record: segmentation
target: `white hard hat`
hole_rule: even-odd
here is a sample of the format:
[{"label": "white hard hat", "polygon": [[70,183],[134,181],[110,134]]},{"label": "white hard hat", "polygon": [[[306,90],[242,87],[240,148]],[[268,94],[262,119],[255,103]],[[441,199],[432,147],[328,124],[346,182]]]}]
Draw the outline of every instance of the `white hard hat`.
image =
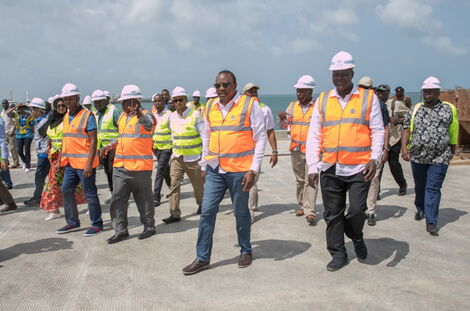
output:
[{"label": "white hard hat", "polygon": [[103,93],[104,93],[106,97],[111,97],[111,93],[107,90],[104,90]]},{"label": "white hard hat", "polygon": [[52,96],[48,98],[47,102],[49,103],[53,103],[54,97],[55,96]]},{"label": "white hard hat", "polygon": [[77,95],[81,95],[80,94],[78,87],[74,84],[70,83],[66,83],[63,87],[61,91],[61,97],[68,97]]},{"label": "white hard hat", "polygon": [[91,99],[93,102],[96,101],[102,100],[106,100],[106,95],[104,91],[98,89],[98,90],[93,91],[92,96],[91,94]]},{"label": "white hard hat", "polygon": [[85,106],[87,105],[91,105],[91,98],[88,94],[83,100],[82,105]]},{"label": "white hard hat", "polygon": [[424,80],[422,87],[422,89],[441,89],[440,81],[435,77],[433,76],[431,76]]},{"label": "white hard hat", "polygon": [[366,76],[365,76],[361,78],[358,83],[359,86],[364,86],[369,88],[373,87],[373,81],[370,77]]},{"label": "white hard hat", "polygon": [[334,55],[334,56],[329,67],[330,72],[331,71],[340,70],[350,69],[355,67],[354,61],[352,56],[349,52],[341,51]]},{"label": "white hard hat", "polygon": [[200,97],[201,95],[199,90],[195,90],[192,94],[193,97]]},{"label": "white hard hat", "polygon": [[210,87],[212,88],[207,89],[205,96],[207,98],[211,98],[218,97],[215,87]]},{"label": "white hard hat", "polygon": [[303,76],[299,78],[297,82],[294,86],[295,88],[299,88],[304,89],[302,88],[309,89],[314,89],[315,87],[315,82],[313,77],[309,75],[303,75]]},{"label": "white hard hat", "polygon": [[27,105],[30,107],[34,107],[45,110],[45,103],[43,99],[39,98],[33,98],[29,104]]},{"label": "white hard hat", "polygon": [[122,90],[121,93],[120,97],[117,101],[121,101],[129,99],[141,99],[142,97],[141,91],[139,87],[135,85],[125,85]]},{"label": "white hard hat", "polygon": [[159,93],[154,93],[151,98],[151,99],[153,102],[158,94],[159,96]]},{"label": "white hard hat", "polygon": [[186,90],[183,88],[179,86],[178,86],[176,87],[172,90],[172,92],[171,97],[186,96],[187,96]]}]

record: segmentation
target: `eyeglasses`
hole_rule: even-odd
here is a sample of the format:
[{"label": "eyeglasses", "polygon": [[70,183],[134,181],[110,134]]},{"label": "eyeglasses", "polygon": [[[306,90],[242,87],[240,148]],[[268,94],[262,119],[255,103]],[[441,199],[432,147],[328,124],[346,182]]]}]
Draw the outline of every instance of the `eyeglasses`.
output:
[{"label": "eyeglasses", "polygon": [[225,88],[227,88],[232,84],[234,83],[232,82],[225,82],[223,83],[215,83],[214,86],[217,90],[218,89],[222,86]]},{"label": "eyeglasses", "polygon": [[66,108],[65,104],[59,104],[55,106],[57,107],[55,108]]},{"label": "eyeglasses", "polygon": [[179,102],[184,102],[185,100],[185,98],[176,98],[172,100],[174,101],[172,102],[176,102],[174,103]]}]

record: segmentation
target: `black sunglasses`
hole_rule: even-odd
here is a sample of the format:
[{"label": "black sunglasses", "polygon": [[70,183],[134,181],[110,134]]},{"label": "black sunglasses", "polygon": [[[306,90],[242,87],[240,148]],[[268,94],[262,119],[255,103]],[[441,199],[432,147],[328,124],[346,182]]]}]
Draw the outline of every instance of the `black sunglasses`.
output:
[{"label": "black sunglasses", "polygon": [[186,99],[184,98],[177,98],[172,100],[175,102],[182,102]]},{"label": "black sunglasses", "polygon": [[232,82],[227,82],[225,83],[215,83],[214,86],[217,90],[218,89],[222,86],[225,88],[227,88],[232,84],[234,83]]},{"label": "black sunglasses", "polygon": [[66,108],[66,105],[64,104],[58,104],[57,103],[56,108]]}]

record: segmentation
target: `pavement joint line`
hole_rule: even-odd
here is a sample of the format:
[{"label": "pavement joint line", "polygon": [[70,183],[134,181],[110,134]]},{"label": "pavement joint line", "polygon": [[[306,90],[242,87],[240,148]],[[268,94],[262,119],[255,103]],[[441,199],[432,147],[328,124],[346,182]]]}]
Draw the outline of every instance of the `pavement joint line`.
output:
[{"label": "pavement joint line", "polygon": [[11,224],[9,228],[0,235],[0,239],[1,239],[19,223],[24,217],[32,211],[26,211],[28,212],[21,213],[21,214],[17,219],[16,221]]}]

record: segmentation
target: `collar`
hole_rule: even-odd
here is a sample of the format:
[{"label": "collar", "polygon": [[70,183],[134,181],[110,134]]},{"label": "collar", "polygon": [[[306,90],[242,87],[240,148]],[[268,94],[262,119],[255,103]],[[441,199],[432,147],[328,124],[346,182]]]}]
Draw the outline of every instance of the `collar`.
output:
[{"label": "collar", "polygon": [[191,109],[187,107],[185,111],[184,111],[182,115],[179,115],[177,111],[174,111],[175,116],[179,117],[180,118],[186,118],[189,114],[191,111]]},{"label": "collar", "polygon": [[[352,91],[351,89],[351,93],[347,95],[346,96],[345,98],[351,95],[359,94],[358,86],[354,85]],[[338,93],[336,88],[334,88],[330,94],[329,97],[334,97],[341,98]]]},{"label": "collar", "polygon": [[238,101],[241,96],[238,92],[236,94],[225,106],[219,103],[219,98],[217,101],[218,106],[219,104],[219,108],[224,107],[226,108],[224,109],[230,109],[234,104],[234,103],[238,102]]},{"label": "collar", "polygon": [[84,110],[83,106],[80,105],[78,110],[73,114],[69,112],[70,117],[71,116],[74,116],[78,114],[83,108]]}]

